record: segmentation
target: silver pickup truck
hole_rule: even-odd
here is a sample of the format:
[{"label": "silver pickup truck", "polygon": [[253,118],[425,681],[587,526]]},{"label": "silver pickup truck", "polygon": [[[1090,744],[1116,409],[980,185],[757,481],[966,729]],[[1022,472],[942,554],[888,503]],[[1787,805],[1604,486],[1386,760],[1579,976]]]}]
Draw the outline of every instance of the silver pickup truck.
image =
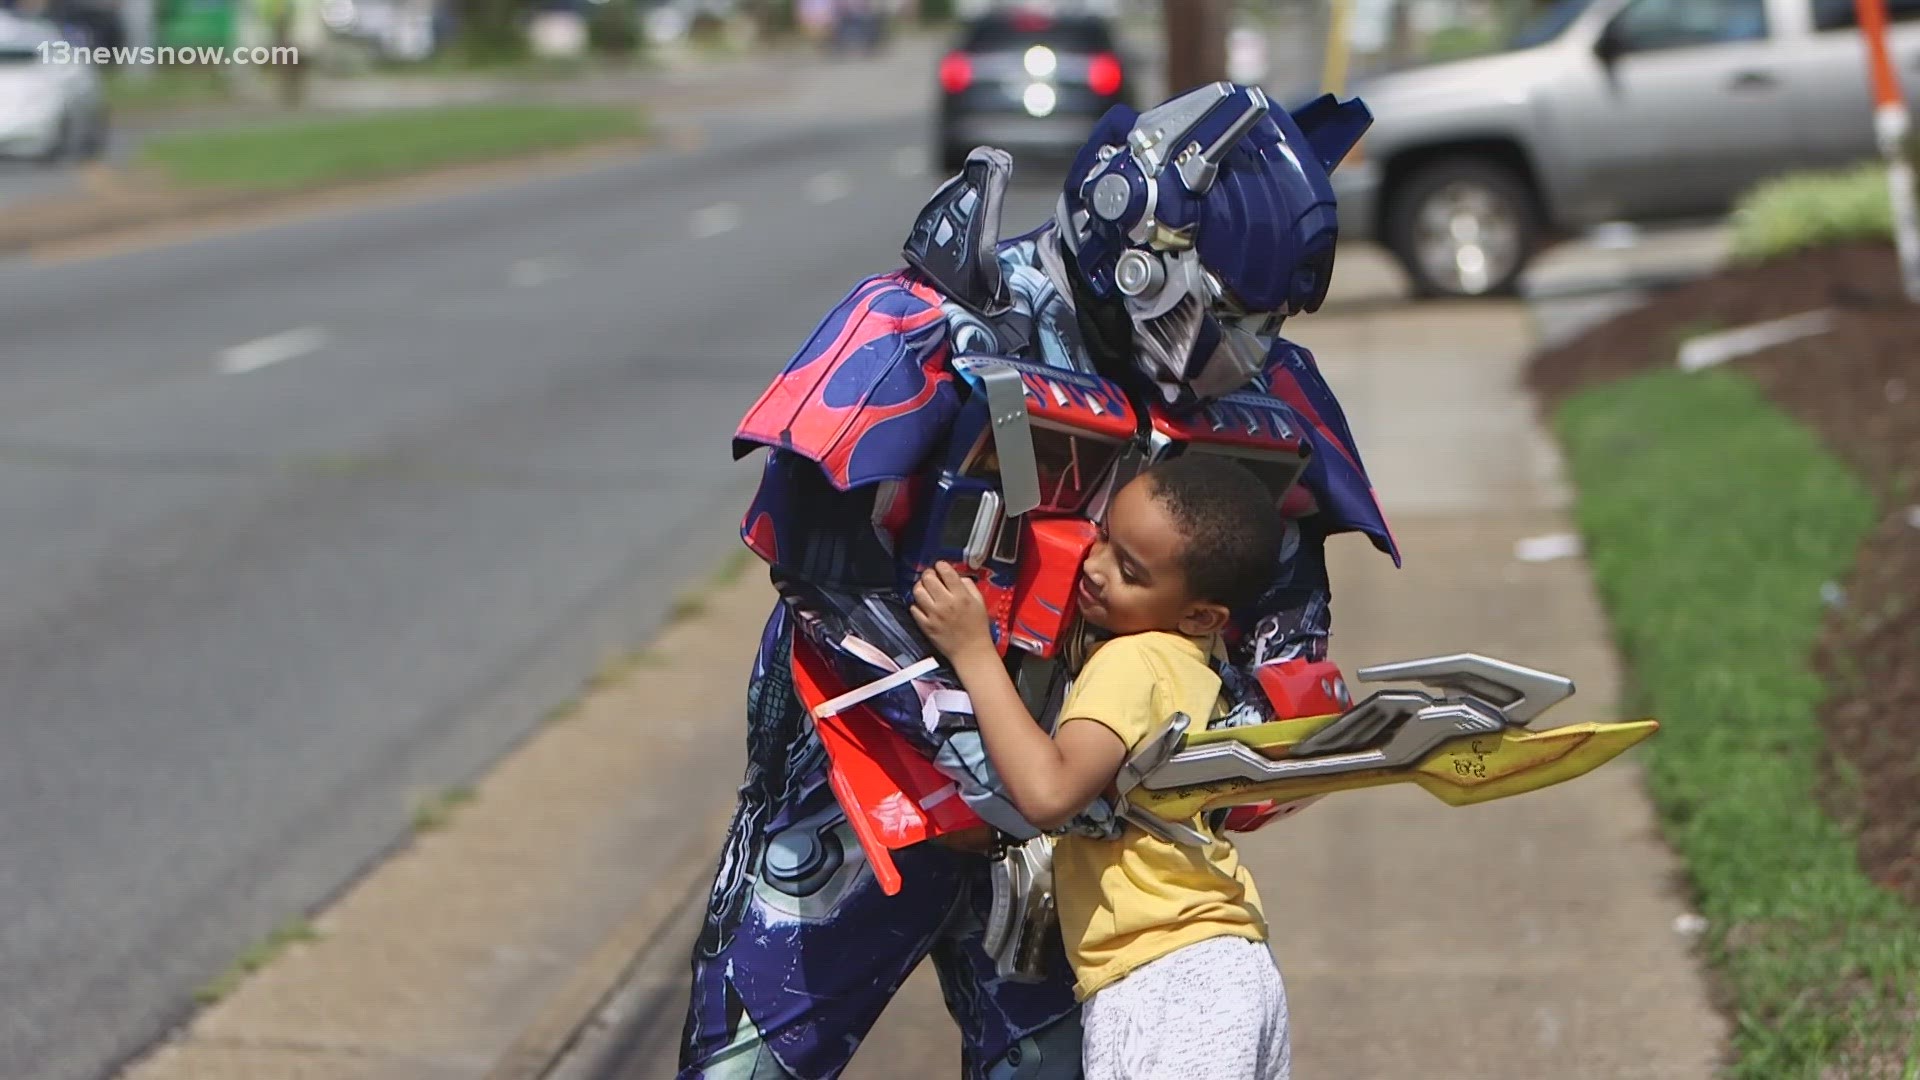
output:
[{"label": "silver pickup truck", "polygon": [[[1349,90],[1367,102],[1377,120],[1361,145],[1333,176],[1340,203],[1343,237],[1376,239],[1391,249],[1423,296],[1469,296],[1510,291],[1531,257],[1547,242],[1607,222],[1700,216],[1723,211],[1752,183],[1786,171],[1847,165],[1875,154],[1865,49],[1855,22],[1855,0],[1559,0],[1500,53],[1356,80]],[[1911,104],[1920,109],[1920,0],[1888,0],[1892,56]]]}]

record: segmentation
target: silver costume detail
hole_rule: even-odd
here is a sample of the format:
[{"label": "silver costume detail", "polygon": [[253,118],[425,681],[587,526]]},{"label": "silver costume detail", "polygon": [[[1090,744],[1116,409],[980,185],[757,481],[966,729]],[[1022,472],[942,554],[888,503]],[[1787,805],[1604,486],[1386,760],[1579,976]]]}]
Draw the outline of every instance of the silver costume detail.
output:
[{"label": "silver costume detail", "polygon": [[1091,201],[1094,211],[1107,220],[1118,220],[1125,211],[1131,197],[1131,192],[1124,178],[1114,175],[1109,175],[1101,179],[1094,187]]},{"label": "silver costume detail", "polygon": [[1411,681],[1459,693],[1434,697],[1417,689],[1379,690],[1291,749],[1286,758],[1272,759],[1239,742],[1220,742],[1186,748],[1189,718],[1176,712],[1128,758],[1117,779],[1119,816],[1161,839],[1201,847],[1211,839],[1184,823],[1170,822],[1132,806],[1125,796],[1134,789],[1166,790],[1227,780],[1269,781],[1416,765],[1441,745],[1464,736],[1497,734],[1508,727],[1523,728],[1575,692],[1571,679],[1476,654],[1464,653],[1370,667],[1358,671],[1362,682]]},{"label": "silver costume detail", "polygon": [[1016,517],[1038,507],[1042,496],[1023,379],[1019,371],[1009,365],[977,357],[957,357],[951,362],[956,370],[976,376],[983,386],[989,411],[1006,518]]},{"label": "silver costume detail", "polygon": [[1217,176],[1219,167],[1233,147],[1249,132],[1268,111],[1268,103],[1264,95],[1256,91],[1246,111],[1210,146],[1203,150],[1191,142],[1176,160],[1175,167],[1188,189],[1197,193],[1208,191]]},{"label": "silver costume detail", "polygon": [[1162,263],[1144,251],[1129,250],[1122,253],[1117,261],[1114,274],[1116,285],[1122,293],[1130,297],[1138,296],[1160,288],[1165,282],[1165,271]]},{"label": "silver costume detail", "polygon": [[[1128,137],[1129,148],[1142,163],[1148,176],[1158,176],[1172,157],[1172,145],[1185,137],[1187,132],[1203,120],[1218,102],[1229,96],[1233,89],[1228,84],[1216,82],[1175,98],[1141,114]],[[1262,110],[1267,106],[1265,96],[1256,89],[1253,93]],[[1224,149],[1216,147],[1216,151],[1224,158]],[[1206,188],[1198,188],[1195,193],[1203,193]]]},{"label": "silver costume detail", "polygon": [[1211,839],[1183,822],[1167,821],[1150,812],[1134,808],[1125,796],[1166,765],[1180,748],[1188,731],[1190,719],[1186,714],[1177,712],[1161,727],[1144,739],[1128,757],[1116,779],[1119,796],[1116,812],[1121,819],[1140,828],[1155,838],[1167,843],[1204,847]]},{"label": "silver costume detail", "polygon": [[867,864],[865,854],[845,817],[827,810],[802,819],[769,838],[757,874],[753,875],[753,893],[766,912],[774,912],[796,921],[817,921],[830,915],[860,883]]},{"label": "silver costume detail", "polygon": [[1047,946],[1058,934],[1058,917],[1053,888],[1053,836],[1041,835],[1003,851],[991,864],[992,904],[984,925],[983,948],[995,961],[996,971],[1001,977],[1020,982],[1037,982],[1046,978]]},{"label": "silver costume detail", "polygon": [[1477,654],[1463,653],[1363,668],[1356,673],[1362,682],[1413,682],[1442,689],[1458,690],[1494,705],[1518,726],[1527,726],[1540,715],[1576,693],[1572,679]]}]

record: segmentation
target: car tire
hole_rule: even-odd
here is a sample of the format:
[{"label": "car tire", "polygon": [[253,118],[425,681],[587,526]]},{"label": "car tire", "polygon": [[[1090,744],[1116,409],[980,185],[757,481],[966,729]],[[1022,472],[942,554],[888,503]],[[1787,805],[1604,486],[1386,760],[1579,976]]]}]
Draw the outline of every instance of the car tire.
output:
[{"label": "car tire", "polygon": [[1487,157],[1447,157],[1421,167],[1396,188],[1386,209],[1383,238],[1411,280],[1416,296],[1463,298],[1511,295],[1536,249],[1541,230],[1536,201],[1528,182],[1510,167]]}]

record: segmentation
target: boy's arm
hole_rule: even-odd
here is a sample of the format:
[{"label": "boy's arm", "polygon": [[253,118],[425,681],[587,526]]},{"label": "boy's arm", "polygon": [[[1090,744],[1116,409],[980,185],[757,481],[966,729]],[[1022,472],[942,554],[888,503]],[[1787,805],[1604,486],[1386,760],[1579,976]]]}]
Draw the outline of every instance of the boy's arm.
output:
[{"label": "boy's arm", "polygon": [[1031,715],[1009,676],[989,634],[985,605],[974,584],[943,562],[925,573],[915,591],[914,616],[922,628],[947,657],[968,694],[988,754],[1015,808],[1035,827],[1048,831],[1064,825],[1111,785],[1125,759],[1128,748],[1117,733],[1097,722],[1063,722],[1057,734],[1051,737]]}]

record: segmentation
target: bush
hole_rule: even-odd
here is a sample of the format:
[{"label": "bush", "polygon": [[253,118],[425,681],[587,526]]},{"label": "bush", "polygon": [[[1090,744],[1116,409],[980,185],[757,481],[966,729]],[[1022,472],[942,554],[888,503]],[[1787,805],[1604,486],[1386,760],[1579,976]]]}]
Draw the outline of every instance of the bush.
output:
[{"label": "bush", "polygon": [[607,0],[593,6],[587,25],[589,48],[593,53],[604,56],[627,57],[637,52],[642,41],[636,13],[627,0]]},{"label": "bush", "polygon": [[1503,39],[1498,27],[1478,24],[1449,26],[1435,30],[1425,42],[1424,58],[1429,64],[1484,55],[1497,51]]},{"label": "bush", "polygon": [[1795,174],[1762,183],[1743,196],[1734,212],[1733,255],[1743,261],[1765,261],[1811,248],[1852,241],[1890,238],[1892,231],[1891,208],[1885,165],[1875,162],[1848,171]]}]

